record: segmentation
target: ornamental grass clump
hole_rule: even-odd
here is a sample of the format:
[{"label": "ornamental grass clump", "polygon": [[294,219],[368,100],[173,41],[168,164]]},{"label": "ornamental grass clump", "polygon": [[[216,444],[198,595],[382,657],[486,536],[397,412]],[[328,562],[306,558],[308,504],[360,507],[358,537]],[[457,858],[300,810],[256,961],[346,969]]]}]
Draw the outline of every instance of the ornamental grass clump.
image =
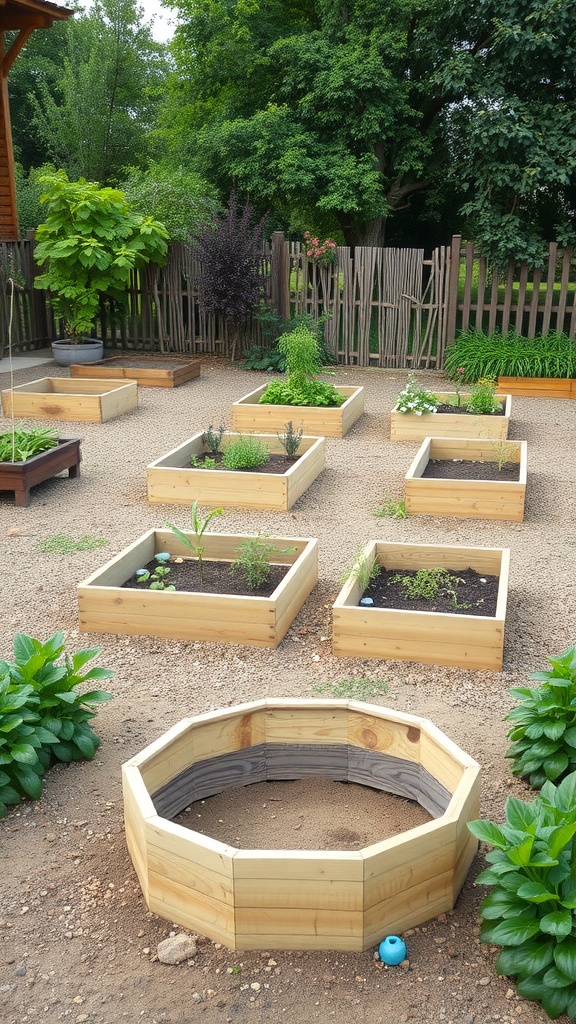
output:
[{"label": "ornamental grass clump", "polygon": [[259,401],[262,404],[323,407],[337,407],[343,404],[346,399],[333,385],[317,380],[315,375],[321,370],[321,357],[317,339],[312,330],[302,324],[279,339],[278,348],[284,354],[286,361],[287,379],[270,381]]},{"label": "ornamental grass clump", "polygon": [[9,462],[23,462],[35,456],[52,449],[58,445],[58,434],[54,428],[47,427],[43,428],[33,426],[25,429],[21,422],[13,430],[0,433],[0,463]]},{"label": "ornamental grass clump", "polygon": [[557,657],[548,658],[551,668],[546,671],[533,673],[531,677],[542,684],[534,688],[517,687],[510,690],[511,695],[519,698],[519,705],[508,713],[505,720],[514,723],[507,736],[512,742],[506,756],[514,760],[512,770],[515,775],[528,779],[532,788],[539,789],[547,780],[558,781],[576,770],[576,647],[573,646]]},{"label": "ornamental grass clump", "polygon": [[467,825],[473,835],[494,848],[485,856],[490,866],[477,877],[476,883],[494,887],[480,907],[482,941],[502,947],[496,966],[499,974],[516,978],[518,992],[523,998],[539,1001],[550,1018],[554,1019],[563,1013],[576,1021],[576,843],[576,772],[572,772],[557,787],[550,781],[545,782],[539,795],[533,803],[511,798],[506,802],[506,821],[501,825],[479,819]]},{"label": "ornamental grass clump", "polygon": [[397,412],[405,414],[413,414],[418,416],[429,413],[435,413],[440,403],[435,394],[421,387],[416,380],[413,374],[410,374],[405,388],[401,391],[397,397],[393,412]]},{"label": "ornamental grass clump", "polygon": [[516,334],[512,331],[505,334],[496,331],[489,335],[472,329],[461,333],[447,348],[444,361],[444,370],[452,380],[460,367],[463,371],[461,379],[466,383],[473,383],[483,376],[516,376],[520,377],[569,378],[576,377],[576,341],[561,332],[553,332],[530,339]]}]

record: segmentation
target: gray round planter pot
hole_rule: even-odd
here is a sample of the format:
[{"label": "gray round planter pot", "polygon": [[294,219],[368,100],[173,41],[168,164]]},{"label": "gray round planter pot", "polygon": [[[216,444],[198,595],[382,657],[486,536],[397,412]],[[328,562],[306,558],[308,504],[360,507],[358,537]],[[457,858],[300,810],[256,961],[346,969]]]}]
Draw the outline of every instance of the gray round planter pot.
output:
[{"label": "gray round planter pot", "polygon": [[73,343],[69,340],[64,339],[60,339],[52,342],[52,352],[56,363],[60,366],[68,366],[74,363],[78,363],[82,364],[91,363],[101,360],[103,356],[104,345],[102,340],[98,339],[86,339],[79,343]]}]

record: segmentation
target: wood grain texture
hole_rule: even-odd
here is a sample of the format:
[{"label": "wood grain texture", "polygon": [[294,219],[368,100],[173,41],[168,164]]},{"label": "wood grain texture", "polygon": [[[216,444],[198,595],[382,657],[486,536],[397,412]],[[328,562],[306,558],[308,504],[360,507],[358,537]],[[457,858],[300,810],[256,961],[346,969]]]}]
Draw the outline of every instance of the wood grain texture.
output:
[{"label": "wood grain texture", "polygon": [[201,370],[201,359],[178,358],[174,356],[169,357],[169,363],[178,362],[177,366],[168,367],[150,366],[151,362],[157,363],[161,357],[156,355],[152,357],[130,356],[130,363],[135,365],[125,366],[126,359],[122,356],[115,356],[90,364],[71,364],[69,368],[72,378],[87,378],[98,379],[121,378],[134,381],[141,386],[174,388],[199,377]]},{"label": "wood grain texture", "polygon": [[233,429],[242,432],[273,432],[283,430],[288,419],[297,419],[307,435],[330,437],[342,437],[364,412],[364,388],[335,385],[336,389],[347,398],[341,407],[325,407],[264,405],[259,405],[259,400],[265,389],[264,385],[232,404],[232,421]]},{"label": "wood grain texture", "polygon": [[[325,467],[325,447],[323,438],[302,438],[298,460],[284,473],[252,473],[248,471],[213,470],[191,467],[191,458],[206,453],[206,448],[203,441],[203,432],[200,431],[191,438],[147,467],[148,500],[153,503],[190,504],[196,499],[207,507],[226,507],[257,508],[287,511],[313,482]],[[267,447],[271,454],[283,454],[284,450],[276,435],[255,434]],[[242,435],[226,431],[224,437],[225,441]]]},{"label": "wood grain texture", "polygon": [[498,377],[498,384],[499,390],[505,390],[508,394],[526,397],[576,399],[576,379],[568,378],[533,378],[511,377]]},{"label": "wood grain texture", "polygon": [[43,378],[14,388],[13,393],[9,390],[2,391],[2,407],[4,415],[27,416],[43,419],[59,419],[83,422],[103,422],[136,409],[138,404],[137,387],[135,383],[114,380],[104,382],[89,380],[74,381],[66,378]]},{"label": "wood grain texture", "polygon": [[69,477],[76,477],[80,475],[80,464],[81,460],[80,439],[59,439],[56,447],[32,457],[22,462],[0,462],[0,491],[14,491],[15,505],[24,506],[29,505],[31,487],[50,479],[63,471],[68,470]]},{"label": "wood grain texture", "polygon": [[[420,416],[397,412],[391,412],[391,440],[395,441],[399,440],[420,441],[429,436],[456,438],[496,438],[507,439],[511,413],[511,394],[498,394],[504,403],[505,413],[499,416],[491,416],[450,413],[429,413]],[[455,400],[455,394],[447,392],[435,392],[440,401]],[[462,394],[462,400],[469,396]]]}]

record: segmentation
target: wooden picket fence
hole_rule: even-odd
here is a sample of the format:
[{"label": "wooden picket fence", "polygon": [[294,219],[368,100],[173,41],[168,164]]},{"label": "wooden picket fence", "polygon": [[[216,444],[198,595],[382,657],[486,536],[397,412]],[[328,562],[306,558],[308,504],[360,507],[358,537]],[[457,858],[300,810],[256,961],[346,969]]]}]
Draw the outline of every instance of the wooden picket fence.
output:
[{"label": "wooden picket fence", "polygon": [[[551,242],[543,268],[530,270],[524,263],[497,270],[476,254],[473,243],[462,245],[459,235],[453,238],[450,246],[438,246],[428,258],[422,249],[338,247],[335,263],[324,268],[309,260],[301,243],[287,241],[279,231],[263,247],[260,267],[263,301],[276,310],[286,323],[294,314],[331,315],[325,327],[326,344],[340,363],[347,365],[416,368],[442,368],[445,350],[458,331],[473,328],[487,332],[512,330],[531,337],[554,329],[576,335],[576,266],[571,248],[563,250]],[[233,334],[217,317],[203,313],[199,299],[200,268],[190,247],[175,243],[170,246],[167,264],[134,275],[127,293],[125,314],[114,322],[104,308],[95,332],[106,339],[107,347],[152,352],[232,354]],[[45,294],[32,286],[38,270],[33,260],[33,237],[12,243],[0,243],[0,356],[5,352],[10,306],[13,312],[12,351],[23,352],[46,346],[58,333]],[[243,345],[263,342],[260,324],[256,317],[246,332]],[[17,284],[13,299],[6,281],[12,276]]]}]

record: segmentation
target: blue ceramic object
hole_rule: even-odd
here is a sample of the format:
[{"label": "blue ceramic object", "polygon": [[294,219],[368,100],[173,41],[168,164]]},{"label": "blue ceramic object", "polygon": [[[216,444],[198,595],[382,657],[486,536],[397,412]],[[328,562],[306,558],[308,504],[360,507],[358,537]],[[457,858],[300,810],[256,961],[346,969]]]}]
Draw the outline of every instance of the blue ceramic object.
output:
[{"label": "blue ceramic object", "polygon": [[370,606],[374,604],[374,602],[372,598],[368,597],[364,597],[360,599],[360,603],[361,605]]},{"label": "blue ceramic object", "polygon": [[405,943],[398,936],[387,936],[379,945],[378,951],[381,962],[391,966],[399,964],[406,959],[407,952]]}]

